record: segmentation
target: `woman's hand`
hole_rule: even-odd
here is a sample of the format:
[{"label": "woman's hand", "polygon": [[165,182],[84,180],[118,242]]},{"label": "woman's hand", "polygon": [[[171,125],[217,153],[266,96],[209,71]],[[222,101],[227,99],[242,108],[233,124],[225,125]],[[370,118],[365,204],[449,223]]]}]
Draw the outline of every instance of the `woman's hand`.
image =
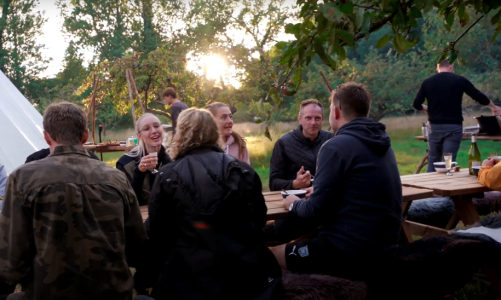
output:
[{"label": "woman's hand", "polygon": [[145,172],[150,169],[155,169],[157,165],[158,160],[157,156],[155,156],[145,155],[141,160],[138,166],[138,167],[141,172]]}]

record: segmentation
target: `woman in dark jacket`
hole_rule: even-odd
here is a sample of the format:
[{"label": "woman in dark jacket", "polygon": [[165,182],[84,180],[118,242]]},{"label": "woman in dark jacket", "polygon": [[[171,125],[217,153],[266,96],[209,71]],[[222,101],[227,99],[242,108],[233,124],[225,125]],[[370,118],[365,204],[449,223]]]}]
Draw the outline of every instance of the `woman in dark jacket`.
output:
[{"label": "woman in dark jacket", "polygon": [[[260,178],[249,166],[224,153],[218,145],[220,136],[216,122],[207,110],[191,108],[184,111],[179,116],[176,135],[169,149],[169,154],[174,161],[161,169],[153,188],[148,220],[146,222],[150,245],[148,250],[149,268],[139,268],[135,277],[137,290],[141,291],[153,285],[152,297],[158,300],[169,299],[276,299],[282,298],[281,271],[276,260],[264,242],[263,229],[266,222],[266,208]],[[147,275],[153,276],[148,284]]]},{"label": "woman in dark jacket", "polygon": [[[164,165],[168,164],[171,160],[167,154],[165,149],[162,145],[163,136],[163,132],[160,121],[157,117],[152,114],[148,113],[141,116],[137,121],[136,126],[139,145],[123,156],[117,161],[116,168],[124,172],[131,183],[137,198],[140,205],[145,205],[149,204],[150,194],[151,188],[157,175],[151,171],[157,169]],[[157,155],[148,155],[154,151],[157,152]]]}]

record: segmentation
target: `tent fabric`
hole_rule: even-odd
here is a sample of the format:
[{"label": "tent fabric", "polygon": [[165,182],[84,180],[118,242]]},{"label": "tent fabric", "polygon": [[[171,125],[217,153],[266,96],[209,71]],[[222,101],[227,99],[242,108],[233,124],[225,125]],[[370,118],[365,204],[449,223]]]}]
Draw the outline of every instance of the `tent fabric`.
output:
[{"label": "tent fabric", "polygon": [[48,147],[43,137],[43,117],[0,70],[0,164],[4,165],[8,174],[24,163],[27,157],[34,152]]}]

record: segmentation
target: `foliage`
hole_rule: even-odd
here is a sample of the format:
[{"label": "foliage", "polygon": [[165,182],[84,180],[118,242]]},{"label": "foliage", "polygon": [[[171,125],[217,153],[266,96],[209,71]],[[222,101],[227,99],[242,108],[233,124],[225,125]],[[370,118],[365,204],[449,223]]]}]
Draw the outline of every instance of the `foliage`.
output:
[{"label": "foliage", "polygon": [[36,41],[37,36],[41,34],[41,28],[45,21],[42,13],[36,12],[39,2],[35,0],[0,0],[0,69],[14,84],[25,96],[32,99],[35,104],[39,104],[33,97],[37,90],[41,89],[41,83],[36,81],[40,73],[46,69],[48,61],[43,59],[40,50],[44,47]]}]

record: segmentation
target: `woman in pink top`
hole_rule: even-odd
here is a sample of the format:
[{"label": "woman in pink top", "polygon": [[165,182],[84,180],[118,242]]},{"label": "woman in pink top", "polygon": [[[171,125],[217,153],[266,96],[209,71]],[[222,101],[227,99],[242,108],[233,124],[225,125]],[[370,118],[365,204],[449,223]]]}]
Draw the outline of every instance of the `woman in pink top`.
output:
[{"label": "woman in pink top", "polygon": [[222,139],[225,144],[225,148],[223,150],[228,154],[238,159],[239,160],[250,164],[249,154],[247,149],[245,140],[237,133],[232,130],[233,124],[233,116],[231,112],[229,107],[223,103],[215,102],[207,106],[206,109],[210,111],[215,118],[218,124]]}]

